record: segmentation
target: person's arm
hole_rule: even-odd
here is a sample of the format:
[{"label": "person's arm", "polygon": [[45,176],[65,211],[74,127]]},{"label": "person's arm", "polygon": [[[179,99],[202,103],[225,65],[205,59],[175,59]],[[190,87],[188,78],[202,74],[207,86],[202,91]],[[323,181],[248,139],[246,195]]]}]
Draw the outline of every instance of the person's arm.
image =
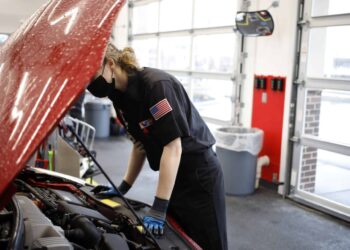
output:
[{"label": "person's arm", "polygon": [[169,200],[174,186],[181,157],[182,149],[181,142],[181,138],[176,138],[165,146],[164,145],[163,151],[160,162],[158,186],[157,187],[156,197],[161,198],[159,199]]},{"label": "person's arm", "polygon": [[162,235],[166,218],[166,214],[170,199],[174,186],[178,171],[182,153],[182,147],[181,138],[190,135],[189,127],[186,119],[184,107],[180,105],[181,99],[174,87],[175,82],[169,80],[164,81],[154,82],[148,92],[147,100],[149,100],[148,106],[150,113],[154,118],[153,131],[153,135],[155,139],[163,148],[163,150],[159,165],[159,179],[156,193],[152,207],[144,217],[143,222],[147,229],[154,233],[156,235]]},{"label": "person's arm", "polygon": [[180,136],[167,144],[163,147],[163,151],[160,162],[160,169],[158,185],[156,195],[152,206],[147,215],[143,219],[145,226],[152,232],[156,235],[162,235],[163,233],[166,214],[167,209],[171,195],[175,182],[178,170],[182,152],[182,148]]},{"label": "person's arm", "polygon": [[118,187],[118,191],[110,185],[104,186],[106,185],[99,185],[92,189],[91,191],[101,198],[105,198],[110,197],[124,195],[128,192],[131,187],[139,174],[143,166],[145,159],[145,153],[143,149],[142,144],[137,141],[133,146],[130,156],[127,169],[125,174],[123,180]]},{"label": "person's arm", "polygon": [[130,156],[127,169],[123,179],[126,182],[131,186],[132,186],[139,174],[144,164],[145,158],[145,153],[141,146],[139,142],[136,142],[133,146]]}]

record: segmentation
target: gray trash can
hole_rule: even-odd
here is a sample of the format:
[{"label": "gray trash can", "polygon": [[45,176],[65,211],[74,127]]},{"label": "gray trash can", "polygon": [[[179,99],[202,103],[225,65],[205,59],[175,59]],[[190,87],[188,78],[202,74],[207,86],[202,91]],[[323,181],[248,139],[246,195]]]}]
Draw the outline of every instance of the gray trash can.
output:
[{"label": "gray trash can", "polygon": [[262,147],[263,137],[263,131],[259,129],[255,128],[231,127],[223,127],[225,128],[220,128],[215,132],[216,142],[216,153],[222,165],[223,170],[226,194],[231,195],[245,195],[252,194],[255,189],[256,172],[257,160],[257,156]]},{"label": "gray trash can", "polygon": [[91,125],[96,129],[96,132],[95,137],[100,138],[105,138],[109,136],[110,128],[110,114],[111,106],[109,103],[97,102],[88,102],[84,104],[85,112],[85,121]]}]

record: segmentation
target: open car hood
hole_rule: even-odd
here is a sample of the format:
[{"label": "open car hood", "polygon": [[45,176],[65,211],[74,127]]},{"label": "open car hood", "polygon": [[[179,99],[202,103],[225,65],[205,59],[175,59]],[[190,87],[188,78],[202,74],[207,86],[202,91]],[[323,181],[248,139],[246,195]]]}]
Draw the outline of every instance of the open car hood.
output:
[{"label": "open car hood", "polygon": [[84,89],[101,64],[105,48],[108,42],[115,19],[125,0],[74,0],[68,1],[52,0],[41,8],[25,23],[14,33],[0,49],[0,143],[0,197],[11,183],[43,140],[51,131],[77,97]]}]

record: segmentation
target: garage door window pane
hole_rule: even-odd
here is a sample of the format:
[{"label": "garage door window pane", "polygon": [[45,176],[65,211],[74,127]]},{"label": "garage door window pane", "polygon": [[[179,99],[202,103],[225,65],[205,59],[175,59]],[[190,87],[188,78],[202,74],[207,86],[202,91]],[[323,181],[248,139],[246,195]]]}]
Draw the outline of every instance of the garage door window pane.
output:
[{"label": "garage door window pane", "polygon": [[348,132],[350,127],[350,116],[348,115],[350,108],[350,92],[345,91],[323,90],[308,90],[307,95],[305,113],[304,132],[306,135],[310,135],[318,137],[323,140],[348,145],[350,146],[350,133]]},{"label": "garage door window pane", "polygon": [[192,1],[188,0],[164,0],[161,1],[160,24],[160,31],[169,31],[187,29],[191,28],[192,16]]},{"label": "garage door window pane", "polygon": [[209,0],[195,0],[194,26],[195,28],[206,27],[226,26],[234,24],[234,20],[236,9],[237,2],[233,0],[215,0],[217,1]]},{"label": "garage door window pane", "polygon": [[308,147],[304,146],[302,152],[301,171],[299,179],[299,189],[308,192],[313,193],[329,200],[343,204],[350,207],[350,156],[336,153],[312,147]]},{"label": "garage door window pane", "polygon": [[339,26],[337,27],[315,28],[310,31],[309,54],[307,70],[307,74],[309,77],[342,79],[350,79],[350,52],[349,48],[350,40],[350,26]]},{"label": "garage door window pane", "polygon": [[143,4],[145,5],[135,6],[133,9],[132,32],[133,34],[148,33],[153,33],[158,31],[158,19],[159,3],[157,2],[152,2],[154,3]]},{"label": "garage door window pane", "polygon": [[192,81],[192,85],[193,91],[192,100],[194,104],[202,116],[221,120],[225,121],[229,121],[231,119],[232,107],[231,99],[232,89],[233,85],[231,81],[211,79],[194,78]]},{"label": "garage door window pane", "polygon": [[142,66],[151,67],[157,67],[157,38],[152,38],[148,39],[141,39],[133,40],[132,42],[132,46],[134,49],[138,60],[140,65]]},{"label": "garage door window pane", "polygon": [[159,44],[160,48],[160,66],[162,69],[185,70],[189,70],[190,52],[190,37],[186,36],[184,37],[166,37],[160,38]]},{"label": "garage door window pane", "polygon": [[193,70],[198,71],[207,71],[214,72],[227,73],[232,72],[233,68],[233,60],[235,44],[235,39],[234,34],[222,34],[218,35],[203,35],[194,37],[193,52],[194,56],[193,61]]},{"label": "garage door window pane", "polygon": [[313,0],[312,12],[312,16],[321,16],[334,15],[341,14],[350,13],[350,1],[346,0]]}]

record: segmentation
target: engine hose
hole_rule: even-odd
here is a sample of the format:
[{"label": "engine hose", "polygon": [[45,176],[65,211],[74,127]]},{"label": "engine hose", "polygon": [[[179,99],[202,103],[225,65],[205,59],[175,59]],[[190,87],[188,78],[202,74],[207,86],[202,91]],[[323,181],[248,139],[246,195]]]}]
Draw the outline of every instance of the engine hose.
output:
[{"label": "engine hose", "polygon": [[87,248],[91,248],[91,246],[97,247],[96,246],[100,243],[102,236],[102,234],[90,220],[84,216],[79,215],[75,217],[74,217],[71,223],[70,222],[72,229],[66,230],[65,231],[65,235],[67,239],[71,241]]}]

